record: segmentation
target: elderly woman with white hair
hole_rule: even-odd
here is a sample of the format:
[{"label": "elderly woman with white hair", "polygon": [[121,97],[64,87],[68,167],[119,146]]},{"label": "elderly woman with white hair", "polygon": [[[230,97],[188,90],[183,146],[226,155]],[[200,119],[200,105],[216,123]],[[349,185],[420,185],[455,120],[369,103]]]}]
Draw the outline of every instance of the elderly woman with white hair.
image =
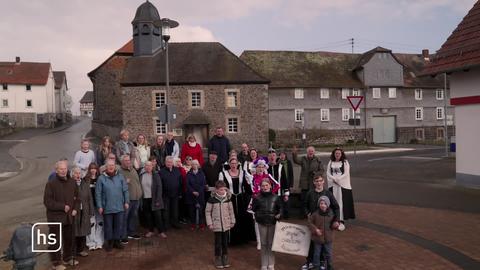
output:
[{"label": "elderly woman with white hair", "polygon": [[192,168],[187,174],[187,182],[186,203],[188,207],[190,215],[191,227],[192,230],[195,230],[197,225],[201,230],[205,230],[205,215],[204,211],[205,207],[205,191],[207,187],[205,175],[200,169],[200,165],[198,160],[192,160],[191,164]]},{"label": "elderly woman with white hair", "polygon": [[89,182],[81,178],[82,169],[78,167],[74,167],[71,173],[72,177],[76,184],[77,190],[77,200],[79,204],[79,210],[77,215],[74,220],[76,253],[75,255],[84,257],[89,255],[86,250],[86,237],[90,234],[91,230],[90,224],[90,220],[94,215],[94,207],[92,194],[90,188]]},{"label": "elderly woman with white hair", "polygon": [[145,219],[145,224],[148,231],[145,236],[147,238],[153,236],[155,228],[156,228],[160,237],[166,238],[165,229],[162,218],[162,210],[164,209],[163,196],[163,188],[162,181],[158,173],[153,170],[153,163],[150,161],[146,161],[145,164],[143,173],[140,176],[140,180],[143,192],[142,205],[142,212]]}]

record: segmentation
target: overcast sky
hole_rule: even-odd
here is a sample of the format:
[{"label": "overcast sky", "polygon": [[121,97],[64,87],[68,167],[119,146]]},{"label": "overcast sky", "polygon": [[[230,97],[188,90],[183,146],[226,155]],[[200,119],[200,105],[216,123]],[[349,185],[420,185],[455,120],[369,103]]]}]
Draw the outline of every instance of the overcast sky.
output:
[{"label": "overcast sky", "polygon": [[[171,31],[172,41],[219,41],[239,56],[243,50],[291,50],[351,52],[351,46],[347,40],[351,38],[355,39],[354,52],[364,52],[378,46],[390,48],[395,52],[420,53],[424,47],[435,53],[477,0],[201,0],[183,0],[169,1],[151,0],[162,16],[178,20],[181,26]],[[54,70],[65,70],[71,94],[74,100],[73,113],[79,114],[78,101],[86,90],[92,90],[92,85],[86,74],[95,68],[131,38],[131,23],[137,7],[145,1],[137,0],[0,0],[0,61],[14,61],[16,55],[27,61],[51,62]]]}]

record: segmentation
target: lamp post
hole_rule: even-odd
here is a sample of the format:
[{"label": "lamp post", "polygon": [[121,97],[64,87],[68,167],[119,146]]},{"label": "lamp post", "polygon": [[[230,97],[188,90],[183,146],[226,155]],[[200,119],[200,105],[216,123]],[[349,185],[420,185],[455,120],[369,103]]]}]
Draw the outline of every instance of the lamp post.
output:
[{"label": "lamp post", "polygon": [[[168,43],[170,39],[170,30],[171,28],[175,28],[179,26],[179,24],[177,21],[166,18],[161,19],[161,20],[154,22],[154,26],[161,28],[162,32],[162,38],[164,42],[163,50],[164,49],[165,50],[166,68],[166,79],[165,77],[167,95],[169,95],[169,58]],[[168,131],[170,124],[170,119],[168,111],[168,101],[167,104],[166,110],[167,122],[167,131]]]}]

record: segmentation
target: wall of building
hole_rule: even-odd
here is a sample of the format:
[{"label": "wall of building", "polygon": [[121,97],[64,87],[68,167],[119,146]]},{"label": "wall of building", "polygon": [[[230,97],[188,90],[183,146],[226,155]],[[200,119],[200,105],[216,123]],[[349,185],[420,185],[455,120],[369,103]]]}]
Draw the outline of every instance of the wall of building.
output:
[{"label": "wall of building", "polygon": [[394,86],[404,86],[403,66],[396,61],[392,54],[388,53],[376,53],[372,57],[369,62],[364,65],[364,70],[361,77],[358,77],[368,86],[383,86],[387,85]]},{"label": "wall of building", "polygon": [[[266,149],[268,140],[268,98],[267,85],[194,85],[190,86],[171,86],[166,98],[168,103],[176,105],[177,113],[177,117],[175,122],[169,129],[183,129],[183,136],[186,136],[183,124],[183,121],[189,116],[198,112],[204,113],[210,119],[209,132],[209,138],[213,135],[217,126],[223,127],[226,135],[235,149],[239,147],[242,142],[245,142],[252,146],[262,149]],[[157,90],[166,91],[165,86],[160,86],[156,87],[127,87],[123,88],[123,126],[127,128],[131,131],[133,137],[140,133],[144,133],[151,138],[155,137],[154,128],[154,119],[156,116],[156,110],[154,107],[152,91]],[[203,99],[204,103],[202,110],[189,108],[189,90],[202,90],[204,95]],[[239,106],[236,108],[226,108],[225,89],[239,89]],[[228,133],[226,125],[226,120],[228,116],[234,116],[239,118],[239,133]]]},{"label": "wall of building", "polygon": [[[93,116],[94,121],[109,126],[122,126],[122,95],[120,83],[121,77],[122,79],[125,64],[128,57],[124,56],[114,56],[96,71],[93,80],[94,102],[95,110]],[[92,130],[96,135],[96,129]]]},{"label": "wall of building", "polygon": [[[456,125],[456,161],[457,183],[468,185],[480,186],[480,168],[478,158],[480,151],[480,145],[479,141],[480,133],[480,127],[478,117],[480,114],[480,104],[473,104],[469,105],[459,105],[455,106]],[[478,95],[480,91],[479,87],[480,83],[480,69],[477,68],[468,72],[460,72],[451,74],[451,81],[452,97],[461,97]]]}]

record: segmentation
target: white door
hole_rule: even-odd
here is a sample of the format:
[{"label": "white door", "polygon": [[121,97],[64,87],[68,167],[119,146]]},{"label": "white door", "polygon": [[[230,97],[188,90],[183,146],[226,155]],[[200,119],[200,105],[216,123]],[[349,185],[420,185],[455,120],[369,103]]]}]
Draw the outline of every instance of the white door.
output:
[{"label": "white door", "polygon": [[373,137],[373,142],[376,143],[395,143],[396,141],[395,130],[395,116],[388,116],[386,117],[372,117]]}]

